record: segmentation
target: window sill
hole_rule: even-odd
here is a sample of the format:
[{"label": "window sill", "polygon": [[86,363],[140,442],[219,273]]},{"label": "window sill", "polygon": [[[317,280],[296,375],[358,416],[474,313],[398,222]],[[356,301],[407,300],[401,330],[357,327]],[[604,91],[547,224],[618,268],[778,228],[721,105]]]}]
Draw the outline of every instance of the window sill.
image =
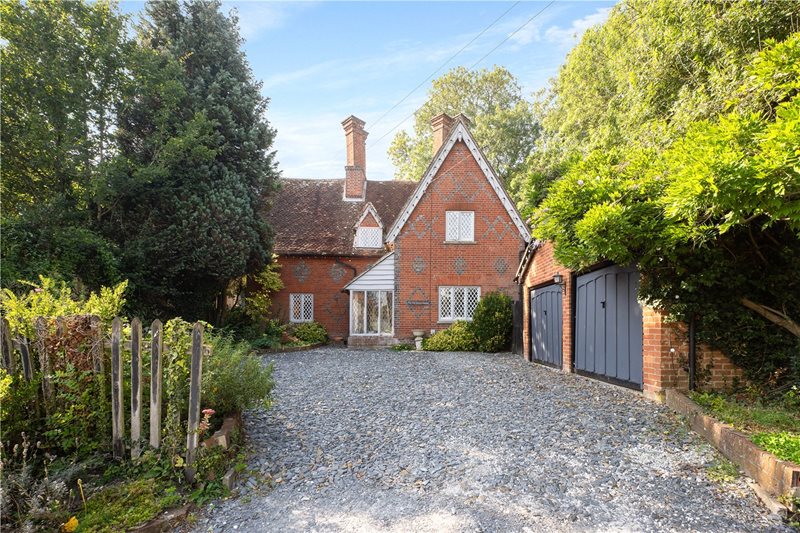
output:
[{"label": "window sill", "polygon": [[453,319],[439,319],[436,324],[452,324],[458,321],[463,321],[470,322],[474,319],[470,318],[457,318]]},{"label": "window sill", "polygon": [[443,241],[443,244],[448,245],[472,245],[477,244],[477,242],[473,240],[474,241],[449,241],[445,240],[447,241]]}]

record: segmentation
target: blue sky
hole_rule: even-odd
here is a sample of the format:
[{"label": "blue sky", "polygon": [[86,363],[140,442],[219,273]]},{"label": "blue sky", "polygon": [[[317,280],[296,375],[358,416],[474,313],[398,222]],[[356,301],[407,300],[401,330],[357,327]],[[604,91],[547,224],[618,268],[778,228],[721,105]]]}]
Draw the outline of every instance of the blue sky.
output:
[{"label": "blue sky", "polygon": [[[391,179],[394,169],[386,154],[394,132],[377,141],[424,102],[430,81],[377,123],[375,121],[515,3],[511,2],[281,2],[234,1],[224,3],[224,10],[237,9],[242,33],[246,40],[245,51],[256,78],[264,82],[263,93],[271,99],[268,119],[278,131],[275,148],[284,177],[343,178],[345,150],[341,121],[352,113],[367,122],[367,179]],[[604,20],[613,2],[555,2],[474,68],[504,65],[518,78],[527,96],[546,85],[585,29]],[[437,76],[458,65],[469,67],[546,6],[548,2],[521,2],[441,70]],[[122,11],[137,12],[144,6],[142,2],[122,1]],[[408,118],[401,127],[411,131],[413,120]]]}]

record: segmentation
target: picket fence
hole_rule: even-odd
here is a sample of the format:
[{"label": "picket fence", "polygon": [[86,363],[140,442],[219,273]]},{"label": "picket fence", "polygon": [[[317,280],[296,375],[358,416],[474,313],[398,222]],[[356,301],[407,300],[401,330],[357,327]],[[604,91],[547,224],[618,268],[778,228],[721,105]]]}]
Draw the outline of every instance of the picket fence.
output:
[{"label": "picket fence", "polygon": [[[105,350],[110,347],[111,383],[112,447],[114,457],[121,459],[125,454],[125,440],[123,388],[123,348],[129,348],[131,359],[130,388],[130,435],[131,441],[130,456],[133,460],[141,455],[142,407],[143,388],[142,359],[142,321],[135,317],[130,324],[130,343],[123,344],[122,333],[122,321],[118,317],[113,319],[110,342],[105,341],[99,317],[91,317],[91,341],[90,345],[93,373],[106,377]],[[38,357],[32,357],[30,341],[23,335],[11,331],[7,320],[3,318],[0,327],[0,346],[2,353],[0,364],[10,375],[20,371],[25,380],[31,381],[38,367],[42,377],[41,384],[45,407],[52,396],[51,354],[47,353],[48,320],[39,316],[34,325],[36,339],[33,343],[33,350]],[[203,326],[200,322],[193,324],[192,333],[189,400],[185,469],[187,477],[192,478],[198,443],[198,428],[200,420],[202,368],[204,350],[209,350],[203,344]],[[152,322],[150,330],[150,396],[149,445],[155,449],[161,446],[163,324],[158,318]],[[66,322],[63,316],[56,319],[57,334],[63,334]]]}]

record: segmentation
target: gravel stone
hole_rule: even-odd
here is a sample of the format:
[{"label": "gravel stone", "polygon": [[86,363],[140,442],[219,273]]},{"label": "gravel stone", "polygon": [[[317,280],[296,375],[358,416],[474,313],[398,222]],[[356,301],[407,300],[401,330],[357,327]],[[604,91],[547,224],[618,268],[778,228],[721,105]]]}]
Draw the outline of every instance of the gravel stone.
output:
[{"label": "gravel stone", "polygon": [[223,531],[235,525],[244,532],[281,531],[679,531],[791,531],[786,525],[776,522],[742,480],[723,485],[710,481],[705,468],[716,459],[714,450],[691,432],[664,407],[645,400],[639,393],[530,363],[513,354],[403,352],[324,348],[274,355],[276,385],[273,409],[245,413],[245,427],[251,452],[249,467],[259,482],[243,497],[233,497],[205,509],[193,525],[195,531]]}]

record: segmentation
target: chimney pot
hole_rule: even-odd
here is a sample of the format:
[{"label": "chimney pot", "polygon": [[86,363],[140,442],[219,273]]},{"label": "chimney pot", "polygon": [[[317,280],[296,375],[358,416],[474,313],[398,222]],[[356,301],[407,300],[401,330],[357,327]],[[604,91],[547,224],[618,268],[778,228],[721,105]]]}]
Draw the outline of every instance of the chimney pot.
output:
[{"label": "chimney pot", "polygon": [[364,129],[365,122],[352,114],[342,122],[346,139],[346,172],[344,196],[347,199],[363,199],[365,195],[366,181],[366,139],[368,134]]}]

